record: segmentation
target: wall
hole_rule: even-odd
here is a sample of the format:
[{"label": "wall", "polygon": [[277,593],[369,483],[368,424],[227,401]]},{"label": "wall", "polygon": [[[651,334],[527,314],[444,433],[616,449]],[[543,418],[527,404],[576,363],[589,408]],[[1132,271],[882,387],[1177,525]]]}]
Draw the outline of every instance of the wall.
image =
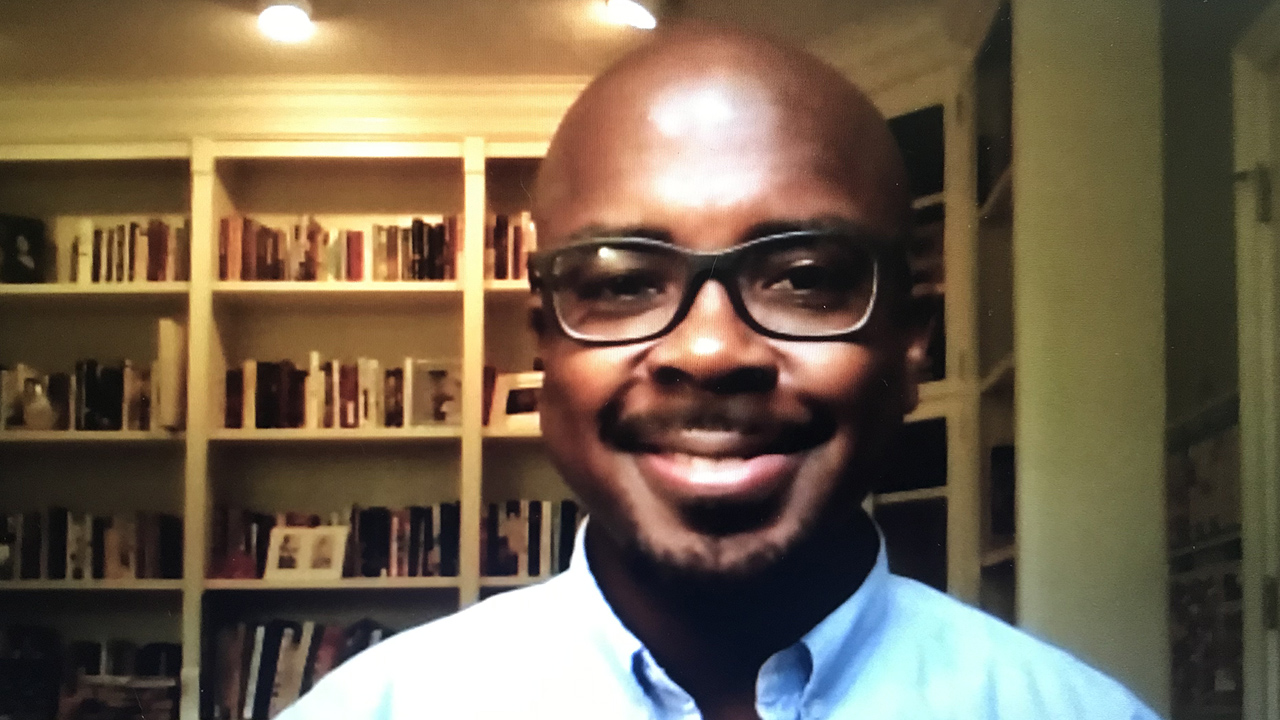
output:
[{"label": "wall", "polygon": [[1019,582],[1019,614],[1024,625],[1119,678],[1163,714],[1169,707],[1169,662],[1164,525],[1164,381],[1150,369],[1164,363],[1162,152],[1161,140],[1160,9],[1158,0],[1018,0],[1013,11],[1014,159],[1014,233]]}]

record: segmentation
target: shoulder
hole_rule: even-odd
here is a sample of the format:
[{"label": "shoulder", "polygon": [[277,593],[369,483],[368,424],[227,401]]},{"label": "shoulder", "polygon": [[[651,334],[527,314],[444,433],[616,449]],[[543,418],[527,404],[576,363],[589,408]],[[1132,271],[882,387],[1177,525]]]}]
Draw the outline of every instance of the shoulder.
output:
[{"label": "shoulder", "polygon": [[446,711],[457,702],[460,714],[464,703],[477,701],[499,679],[506,681],[542,664],[555,661],[555,650],[562,650],[566,625],[561,601],[564,590],[555,579],[532,587],[505,592],[449,616],[400,632],[355,656],[329,674],[283,715],[280,720],[378,720],[403,716],[402,709],[426,706]]},{"label": "shoulder", "polygon": [[988,717],[1093,718],[1144,719],[1157,717],[1124,686],[1063,650],[917,581],[897,576],[889,576],[885,642],[893,654],[903,653],[929,669],[936,679],[946,679],[939,687],[966,688]]}]

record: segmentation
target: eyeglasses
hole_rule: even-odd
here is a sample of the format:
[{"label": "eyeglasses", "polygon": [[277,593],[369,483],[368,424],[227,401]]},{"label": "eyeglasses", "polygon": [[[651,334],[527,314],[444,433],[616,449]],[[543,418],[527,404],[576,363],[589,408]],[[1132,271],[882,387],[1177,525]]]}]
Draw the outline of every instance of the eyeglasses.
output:
[{"label": "eyeglasses", "polygon": [[723,285],[735,311],[745,324],[764,336],[789,340],[843,339],[864,327],[874,307],[880,275],[874,239],[849,231],[804,230],[762,237],[719,252],[695,252],[665,242],[646,238],[602,238],[533,254],[529,259],[531,284],[541,295],[544,312],[554,316],[561,330],[570,338],[589,345],[616,345],[651,340],[672,331],[686,316],[703,284],[712,278]]}]

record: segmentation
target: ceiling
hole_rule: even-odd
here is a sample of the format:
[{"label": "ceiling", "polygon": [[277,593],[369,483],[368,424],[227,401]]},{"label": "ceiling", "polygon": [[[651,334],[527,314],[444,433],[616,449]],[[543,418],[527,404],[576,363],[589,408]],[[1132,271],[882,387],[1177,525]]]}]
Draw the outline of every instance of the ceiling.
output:
[{"label": "ceiling", "polygon": [[[603,0],[313,0],[316,36],[307,44],[292,46],[273,44],[255,31],[257,0],[0,0],[0,84],[91,82],[128,82],[198,77],[309,75],[481,76],[504,75],[592,75],[646,35],[641,31],[608,25],[595,12]],[[683,0],[687,15],[757,28],[810,47],[841,31],[872,26],[885,16],[933,5],[931,0]]]}]

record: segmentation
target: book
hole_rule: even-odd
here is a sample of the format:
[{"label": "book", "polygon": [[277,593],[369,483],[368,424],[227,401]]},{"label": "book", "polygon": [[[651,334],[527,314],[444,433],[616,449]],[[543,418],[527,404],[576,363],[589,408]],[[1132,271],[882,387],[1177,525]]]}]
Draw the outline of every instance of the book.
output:
[{"label": "book", "polygon": [[158,320],[157,335],[158,358],[152,369],[151,380],[152,401],[155,422],[160,427],[172,430],[180,429],[184,426],[186,401],[185,387],[187,347],[185,327],[173,318],[163,317]]}]

